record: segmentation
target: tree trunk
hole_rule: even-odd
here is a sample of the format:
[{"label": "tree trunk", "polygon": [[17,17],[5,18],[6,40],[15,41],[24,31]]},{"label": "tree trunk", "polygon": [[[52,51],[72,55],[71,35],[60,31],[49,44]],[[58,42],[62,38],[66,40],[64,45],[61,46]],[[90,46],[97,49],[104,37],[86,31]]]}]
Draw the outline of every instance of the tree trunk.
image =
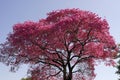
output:
[{"label": "tree trunk", "polygon": [[72,80],[71,76],[69,74],[66,79],[67,80]]},{"label": "tree trunk", "polygon": [[66,76],[64,76],[63,80],[72,80],[72,76],[68,75]]},{"label": "tree trunk", "polygon": [[67,67],[64,67],[63,74],[63,80],[67,80],[66,73],[67,75],[66,68]]},{"label": "tree trunk", "polygon": [[72,71],[70,69],[68,76],[67,74],[67,79],[65,80],[72,80]]},{"label": "tree trunk", "polygon": [[72,71],[70,71],[68,75],[66,71],[63,75],[63,80],[72,80]]}]

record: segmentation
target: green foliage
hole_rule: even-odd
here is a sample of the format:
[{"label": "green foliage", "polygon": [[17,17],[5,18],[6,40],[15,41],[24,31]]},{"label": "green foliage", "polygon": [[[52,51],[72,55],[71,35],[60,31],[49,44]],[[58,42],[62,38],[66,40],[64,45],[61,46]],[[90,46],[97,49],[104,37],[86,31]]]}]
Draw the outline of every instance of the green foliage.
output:
[{"label": "green foliage", "polygon": [[[116,63],[118,63],[116,67],[117,69],[116,74],[118,74],[119,76],[120,77],[120,64],[120,60]],[[120,78],[119,78],[118,80],[120,80]]]},{"label": "green foliage", "polygon": [[119,75],[119,79],[117,80],[120,80],[120,48],[120,44],[118,44],[118,54],[116,58],[117,60],[118,58],[117,66],[116,67],[117,69],[116,74],[118,74]]},{"label": "green foliage", "polygon": [[29,78],[23,78],[20,80],[31,80],[31,78],[27,77]]}]

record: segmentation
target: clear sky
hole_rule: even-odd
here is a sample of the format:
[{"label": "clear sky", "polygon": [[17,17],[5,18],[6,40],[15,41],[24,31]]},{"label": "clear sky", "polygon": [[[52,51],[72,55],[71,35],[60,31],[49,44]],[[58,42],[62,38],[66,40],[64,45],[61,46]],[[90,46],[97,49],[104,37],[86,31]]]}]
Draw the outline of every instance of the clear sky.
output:
[{"label": "clear sky", "polygon": [[[5,41],[7,34],[12,31],[12,26],[17,23],[22,22],[29,20],[37,21],[42,18],[45,18],[47,13],[53,10],[69,8],[78,8],[83,10],[87,10],[96,13],[103,18],[106,18],[110,26],[110,32],[112,36],[114,36],[115,41],[118,43],[120,43],[120,30],[119,28],[120,24],[119,20],[120,22],[120,0],[0,0],[0,43]],[[5,66],[4,64],[0,63],[0,80],[20,80],[21,78],[26,76],[26,72],[27,68],[26,66],[21,66],[19,70],[15,73],[8,72],[10,68]],[[107,67],[102,65],[102,64],[98,66],[97,66],[95,71],[97,74],[95,80],[117,80],[118,76],[116,75],[115,74],[116,69],[112,67]]]}]

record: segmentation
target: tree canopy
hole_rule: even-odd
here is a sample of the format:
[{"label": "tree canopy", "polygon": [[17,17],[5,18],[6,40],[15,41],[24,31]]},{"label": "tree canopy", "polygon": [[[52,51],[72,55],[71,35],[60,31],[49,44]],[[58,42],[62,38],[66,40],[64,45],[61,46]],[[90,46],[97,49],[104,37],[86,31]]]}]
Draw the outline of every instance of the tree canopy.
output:
[{"label": "tree canopy", "polygon": [[77,9],[61,9],[63,10],[59,10],[53,11],[47,14],[47,18],[43,19],[41,19],[37,22],[30,21],[26,21],[23,23],[18,23],[13,26],[13,32],[12,32],[8,35],[7,40],[5,43],[1,44],[0,51],[0,61],[7,64],[12,66],[11,70],[15,70],[17,66],[21,65],[22,64],[30,64],[31,66],[28,71],[28,73],[32,75],[31,76],[32,80],[93,80],[95,76],[94,69],[95,64],[96,66],[96,60],[103,61],[108,65],[114,65],[114,61],[112,60],[115,55],[117,50],[115,42],[112,36],[110,35],[109,30],[109,26],[106,20],[101,18],[97,14],[87,11],[85,11]]}]

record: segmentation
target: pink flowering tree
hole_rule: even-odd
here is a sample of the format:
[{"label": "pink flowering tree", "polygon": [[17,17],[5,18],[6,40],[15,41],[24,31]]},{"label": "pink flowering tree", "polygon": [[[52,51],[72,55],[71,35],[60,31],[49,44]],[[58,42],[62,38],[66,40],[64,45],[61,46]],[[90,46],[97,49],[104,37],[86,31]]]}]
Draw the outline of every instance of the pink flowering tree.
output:
[{"label": "pink flowering tree", "polygon": [[109,30],[109,26],[106,20],[99,17],[94,13],[77,9],[63,9],[65,10],[60,10],[49,12],[47,18],[39,20],[38,22],[28,21],[21,23],[15,24],[13,27],[13,32],[12,32],[8,35],[7,40],[5,43],[1,44],[0,51],[0,61],[8,65],[12,65],[11,70],[14,71],[19,65],[24,64],[30,64],[30,68],[28,69],[28,73],[31,74],[32,80],[93,80],[95,76],[94,69],[97,60],[102,61],[103,61],[108,65],[114,65],[114,63],[113,59],[116,54],[117,48],[112,36],[110,35]]}]

